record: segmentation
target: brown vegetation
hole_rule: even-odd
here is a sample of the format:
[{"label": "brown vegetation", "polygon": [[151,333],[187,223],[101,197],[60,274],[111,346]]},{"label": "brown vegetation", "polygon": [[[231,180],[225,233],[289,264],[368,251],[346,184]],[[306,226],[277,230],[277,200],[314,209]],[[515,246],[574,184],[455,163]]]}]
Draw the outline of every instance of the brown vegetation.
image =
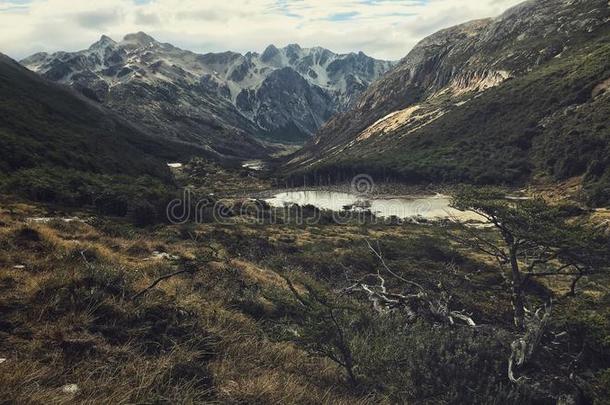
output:
[{"label": "brown vegetation", "polygon": [[[51,214],[57,218],[78,217],[83,221],[32,221],[27,218],[51,216],[45,208],[4,200],[0,214],[0,359],[0,398],[7,403],[204,403],[458,403],[463,400],[484,404],[491,398],[526,401],[539,395],[509,381],[506,369],[513,334],[510,292],[501,286],[503,276],[490,264],[446,238],[442,227],[407,224],[397,226],[315,225],[160,225],[139,229],[122,220],[93,216],[89,213]],[[608,294],[601,279],[585,279],[581,287],[582,294],[556,306],[547,330],[559,335],[552,352],[535,357],[519,375],[536,378],[545,373],[562,373],[565,361],[582,352],[575,374],[587,398],[600,399],[608,389]],[[349,282],[384,269],[365,241],[380,241],[374,248],[383,254],[384,265],[400,276],[424,287],[432,297],[448,297],[451,310],[464,314],[476,321],[476,328],[426,320],[405,328],[400,314],[376,314],[366,297],[337,295]],[[349,379],[343,367],[327,355],[336,342],[343,342],[343,353],[353,358]],[[287,279],[302,297],[334,297],[331,302],[306,308],[294,300]],[[532,282],[528,288],[534,301],[553,286]],[[332,312],[340,328],[323,328],[329,305],[338,305]],[[388,277],[388,291],[400,293],[401,283]],[[340,341],[331,337],[338,332],[345,333]]]}]

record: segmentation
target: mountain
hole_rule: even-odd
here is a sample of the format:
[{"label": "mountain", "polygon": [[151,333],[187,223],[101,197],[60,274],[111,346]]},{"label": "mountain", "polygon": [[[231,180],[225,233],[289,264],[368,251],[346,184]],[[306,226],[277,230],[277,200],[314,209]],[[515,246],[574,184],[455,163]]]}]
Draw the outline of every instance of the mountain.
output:
[{"label": "mountain", "polygon": [[[459,182],[521,184],[537,176],[551,175],[558,179],[591,173],[590,163],[595,162],[597,175],[603,176],[610,137],[607,121],[609,107],[607,90],[610,77],[609,7],[607,0],[531,0],[511,9],[499,17],[471,22],[441,31],[421,41],[395,68],[365,91],[353,109],[330,120],[310,143],[287,163],[288,171],[298,172],[297,179],[309,172],[314,178],[327,178],[327,173],[340,178],[364,171],[381,177],[414,183],[441,182]],[[577,158],[574,149],[582,153]]]},{"label": "mountain", "polygon": [[391,67],[390,62],[376,60],[361,53],[338,55],[322,48],[304,49],[295,44],[280,49],[271,45],[262,54],[250,53],[243,55],[234,52],[198,54],[180,49],[169,44],[161,43],[144,33],[128,34],[118,43],[105,35],[87,50],[77,52],[39,53],[20,61],[23,65],[51,80],[70,85],[89,97],[100,102],[131,120],[142,124],[152,133],[162,137],[203,144],[222,155],[235,155],[239,157],[260,157],[265,155],[265,149],[252,136],[283,140],[303,140],[309,138],[336,112],[347,110],[367,87]]},{"label": "mountain", "polygon": [[148,175],[161,178],[169,178],[166,162],[198,154],[205,154],[203,150],[198,150],[189,145],[163,141],[150,136],[127,121],[68,87],[48,81],[26,69],[5,55],[0,54],[0,173],[13,174],[23,170],[42,166],[55,167],[105,174]]},{"label": "mountain", "polygon": [[69,87],[49,81],[30,71],[6,56],[0,54],[0,193],[48,203],[56,207],[94,207],[99,213],[117,216],[127,216],[139,224],[166,220],[166,204],[175,196],[175,183],[166,163],[187,161],[194,156],[210,156],[208,150],[184,143],[161,139],[149,135],[146,131]]},{"label": "mountain", "polygon": [[121,45],[105,36],[86,50],[74,53],[60,52],[52,55],[36,54],[22,62],[26,67],[41,74],[44,78],[71,86],[93,100],[100,102],[126,119],[139,125],[150,134],[158,138],[188,143],[205,148],[218,159],[235,159],[266,156],[266,148],[250,136],[257,129],[223,97],[219,97],[216,90],[211,91],[203,80],[173,63],[179,60],[185,65],[196,64],[196,55],[190,55],[190,59],[181,51],[167,44],[160,44],[144,33],[127,35]]}]

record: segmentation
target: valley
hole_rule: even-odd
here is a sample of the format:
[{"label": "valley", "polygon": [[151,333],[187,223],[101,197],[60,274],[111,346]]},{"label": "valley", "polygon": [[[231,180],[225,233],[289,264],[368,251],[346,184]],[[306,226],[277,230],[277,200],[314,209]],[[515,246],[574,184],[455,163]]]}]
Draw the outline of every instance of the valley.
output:
[{"label": "valley", "polygon": [[[590,162],[606,160],[608,140],[608,94],[595,91],[608,78],[608,7],[605,1],[570,2],[536,1],[510,10],[496,19],[471,22],[441,31],[423,40],[391,72],[368,89],[353,110],[336,116],[323,127],[315,140],[293,155],[286,167],[295,172],[294,181],[304,178],[309,182],[330,176],[341,182],[359,173],[367,173],[379,179],[413,184],[446,183],[465,183],[521,186],[545,176],[551,181],[563,181],[576,176],[584,176],[589,203],[597,204],[606,198],[607,176],[601,168],[593,174],[589,167]],[[547,30],[542,39],[534,41],[526,39],[539,34],[539,30]],[[573,154],[564,148],[567,144],[580,152]],[[549,22],[541,25],[532,23],[533,19]],[[558,14],[548,12],[556,6]],[[579,25],[579,19],[588,23]]]},{"label": "valley", "polygon": [[[553,316],[546,328],[550,347],[518,372],[541,385],[513,384],[506,374],[511,341],[521,335],[513,329],[511,295],[504,285],[503,271],[493,259],[462,242],[469,230],[452,222],[419,214],[412,221],[374,217],[375,205],[348,216],[341,204],[329,191],[314,191],[314,198],[264,203],[244,197],[244,192],[268,196],[271,185],[251,171],[225,169],[206,175],[213,166],[196,161],[174,170],[176,180],[193,191],[193,206],[205,200],[205,210],[186,221],[145,226],[134,223],[134,218],[102,217],[93,209],[67,209],[2,198],[0,216],[0,308],[2,314],[0,351],[12,373],[0,372],[0,396],[20,402],[52,397],[57,402],[87,401],[146,402],[168,399],[177,402],[215,402],[374,403],[435,396],[454,404],[472,400],[473,390],[483,403],[492,397],[507,404],[515,396],[532,403],[550,398],[549,389],[572,393],[568,380],[558,380],[578,357],[580,372],[593,374],[577,381],[589,398],[605,396],[605,378],[608,295],[606,272],[587,275],[578,285],[576,295],[570,295],[572,277],[568,275],[529,281],[528,305],[539,305],[553,295]],[[355,285],[401,296],[424,288],[425,296],[449,307],[451,322],[421,307],[404,319],[400,309],[374,311],[366,291],[347,292]],[[355,389],[344,367],[325,351],[341,345],[336,333],[343,333],[357,369]],[[553,214],[579,221],[593,215],[565,205]],[[492,228],[472,225],[478,234],[494,241],[499,237]],[[377,374],[398,356],[408,356],[409,361],[393,367],[389,374]],[[307,291],[324,304],[300,303]],[[324,310],[330,307],[338,322],[335,327]],[[463,314],[477,326],[471,328],[459,320]],[[419,298],[413,301],[405,306],[408,315]],[[391,374],[397,370],[408,372],[409,377]],[[65,388],[76,383],[76,394]],[[431,207],[418,206],[425,213]]]},{"label": "valley", "polygon": [[[115,32],[133,32],[116,41],[106,34],[88,47],[61,39],[59,25],[48,33],[52,45],[33,55],[31,47],[47,43],[44,37],[24,47],[18,61],[0,53],[0,404],[460,404],[606,405],[610,395],[610,7],[607,0],[527,0],[493,16],[500,2],[460,3],[383,1],[348,3],[282,2],[275,8],[258,2],[232,3],[230,16],[222,7],[181,16],[171,11],[179,5],[158,0],[122,7],[120,25],[113,25],[83,2],[75,12],[56,11],[99,38],[106,23]],[[294,26],[305,47],[274,31],[272,44],[255,51],[233,52],[232,32],[248,24],[257,29],[238,49],[256,49],[279,20]],[[0,0],[0,17],[43,13],[49,3],[31,4],[27,0],[6,8]],[[479,8],[476,19],[447,28],[449,9],[459,17]],[[333,44],[339,32],[349,52],[333,52],[311,41]],[[400,57],[377,59],[358,49],[376,51],[400,48]],[[399,34],[416,27],[414,46]],[[188,37],[206,28],[208,37]],[[385,30],[380,42],[375,22]]]}]

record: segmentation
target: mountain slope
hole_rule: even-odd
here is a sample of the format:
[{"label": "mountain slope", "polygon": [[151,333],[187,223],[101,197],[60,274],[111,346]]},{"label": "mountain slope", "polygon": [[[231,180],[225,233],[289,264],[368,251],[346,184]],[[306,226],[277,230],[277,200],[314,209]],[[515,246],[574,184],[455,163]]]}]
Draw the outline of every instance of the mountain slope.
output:
[{"label": "mountain slope", "polygon": [[144,34],[128,35],[120,46],[108,37],[103,37],[88,49],[81,52],[71,53],[61,52],[53,55],[37,54],[27,60],[26,66],[48,79],[72,86],[93,100],[98,101],[130,121],[142,126],[149,133],[159,138],[189,143],[206,149],[220,159],[228,158],[265,157],[265,148],[249,135],[256,130],[231,104],[211,91],[192,74],[174,65],[173,59],[182,55],[181,51],[167,44],[160,44]]},{"label": "mountain slope", "polygon": [[146,174],[166,178],[168,174],[165,163],[169,160],[184,158],[198,152],[194,149],[180,144],[164,142],[149,136],[137,128],[93,102],[66,87],[46,81],[0,53],[0,172],[13,173],[20,170],[44,165],[74,169],[98,173],[118,173],[132,175]]},{"label": "mountain slope", "polygon": [[251,135],[291,140],[307,138],[335,113],[348,109],[369,84],[390,68],[391,63],[373,59],[363,54],[338,55],[322,48],[303,49],[296,44],[280,49],[270,45],[262,54],[250,53],[243,55],[231,52],[200,55],[158,42],[142,32],[128,35],[119,43],[105,36],[86,50],[72,53],[36,54],[23,60],[22,64],[49,79],[70,85],[127,117],[142,123],[159,136],[196,143],[202,143],[222,154],[251,157],[264,156],[263,148],[252,139]]},{"label": "mountain slope", "polygon": [[[365,171],[407,182],[439,182],[520,183],[530,180],[534,174],[568,175],[558,173],[550,155],[552,150],[560,150],[558,139],[573,145],[591,138],[608,138],[608,130],[604,123],[602,110],[607,109],[607,92],[592,92],[610,77],[608,47],[608,5],[605,0],[561,1],[538,0],[524,3],[496,19],[476,21],[442,31],[422,41],[396,68],[366,91],[353,110],[331,120],[305,149],[293,157],[287,167],[300,172],[344,172],[346,178],[352,172]],[[601,122],[581,126],[586,135],[569,135],[573,129],[564,125],[560,132],[554,123],[566,114],[588,108]],[[580,166],[579,170],[569,171],[569,175],[583,175],[588,168]],[[553,142],[554,148],[546,149]]]},{"label": "mountain slope", "polygon": [[47,81],[0,53],[0,192],[4,195],[14,195],[63,207],[94,207],[99,213],[117,216],[127,216],[137,224],[166,220],[166,204],[175,195],[175,185],[166,162],[187,160],[194,155],[205,156],[208,152],[187,144],[158,139],[149,135],[117,115],[66,86]]}]

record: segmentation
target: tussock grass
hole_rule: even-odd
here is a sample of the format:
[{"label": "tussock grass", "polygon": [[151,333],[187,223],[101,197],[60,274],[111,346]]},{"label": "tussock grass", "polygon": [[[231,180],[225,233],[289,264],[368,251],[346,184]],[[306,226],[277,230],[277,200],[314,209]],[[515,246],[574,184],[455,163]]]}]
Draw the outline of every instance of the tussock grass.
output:
[{"label": "tussock grass", "polygon": [[[76,403],[249,403],[358,404],[414,402],[431,395],[430,403],[449,402],[468,383],[450,376],[466,366],[468,381],[474,381],[479,404],[490,398],[513,398],[505,377],[505,344],[499,344],[494,337],[507,334],[511,324],[510,295],[499,286],[502,277],[492,264],[448,242],[437,227],[408,225],[397,227],[315,226],[218,226],[210,224],[189,227],[169,226],[139,229],[117,220],[94,218],[85,223],[56,221],[32,224],[27,217],[47,215],[35,206],[8,207],[0,210],[0,359],[0,398],[7,403],[61,404]],[[276,297],[291,297],[283,276],[299,274],[329,292],[345,285],[346,280],[375,272],[379,265],[363,243],[365,238],[380,242],[387,265],[428,288],[450,288],[454,307],[467,310],[484,329],[469,334],[419,324],[404,341],[397,338],[402,326],[378,324],[373,321],[355,341],[354,351],[362,361],[361,387],[350,387],[342,369],[297,341],[282,338],[296,330],[285,327],[302,314]],[[572,303],[557,305],[552,332],[569,331],[570,341],[565,351],[578,351],[585,347],[585,361],[592,365],[586,395],[598,399],[608,386],[604,364],[608,359],[607,291],[587,287],[586,294]],[[195,271],[167,279],[136,300],[131,298],[159,278],[188,265]],[[197,262],[208,254],[210,244],[220,253],[218,262]],[[381,361],[396,351],[402,355],[399,365]],[[67,383],[79,386],[76,393],[63,392]],[[154,251],[167,253],[177,259],[153,257]],[[302,295],[308,292],[298,278],[295,286]],[[481,359],[472,356],[476,352],[485,353]],[[591,280],[599,287],[605,280]],[[380,384],[378,375],[389,376]],[[561,283],[546,288],[562,289]],[[397,287],[388,279],[388,288]]]},{"label": "tussock grass", "polygon": [[[7,403],[67,404],[72,403],[197,403],[207,402],[258,403],[362,403],[344,387],[341,373],[325,360],[311,356],[293,344],[271,341],[257,320],[242,309],[257,301],[267,314],[274,311],[273,305],[260,294],[262,287],[285,288],[283,280],[271,270],[248,260],[204,265],[195,274],[174,277],[160,284],[138,301],[130,298],[157,278],[173,271],[184,261],[195,260],[209,240],[174,238],[171,226],[150,235],[118,225],[54,221],[28,224],[29,206],[0,215],[0,291],[0,358],[7,358],[0,366],[0,398]],[[155,250],[178,256],[179,260],[149,259]],[[75,383],[79,391],[70,394],[62,388]]]}]

